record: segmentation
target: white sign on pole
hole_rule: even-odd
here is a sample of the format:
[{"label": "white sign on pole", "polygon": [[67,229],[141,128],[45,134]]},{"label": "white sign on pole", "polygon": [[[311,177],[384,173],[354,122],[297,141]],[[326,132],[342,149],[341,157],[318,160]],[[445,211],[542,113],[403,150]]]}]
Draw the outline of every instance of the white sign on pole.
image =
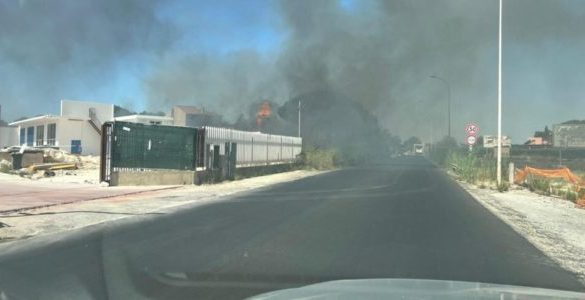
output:
[{"label": "white sign on pole", "polygon": [[473,145],[477,142],[477,138],[474,136],[471,135],[467,137],[467,144],[471,146],[472,145]]}]

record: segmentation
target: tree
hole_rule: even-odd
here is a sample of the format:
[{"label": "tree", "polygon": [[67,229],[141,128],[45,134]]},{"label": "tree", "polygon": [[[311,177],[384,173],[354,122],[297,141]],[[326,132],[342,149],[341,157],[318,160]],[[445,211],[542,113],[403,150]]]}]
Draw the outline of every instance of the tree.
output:
[{"label": "tree", "polygon": [[120,117],[135,114],[135,113],[127,109],[117,105],[115,105],[114,108],[114,117]]},{"label": "tree", "polygon": [[422,143],[420,139],[418,137],[412,136],[403,142],[403,146],[402,144],[403,151],[408,151],[413,149],[414,144],[420,144]]}]

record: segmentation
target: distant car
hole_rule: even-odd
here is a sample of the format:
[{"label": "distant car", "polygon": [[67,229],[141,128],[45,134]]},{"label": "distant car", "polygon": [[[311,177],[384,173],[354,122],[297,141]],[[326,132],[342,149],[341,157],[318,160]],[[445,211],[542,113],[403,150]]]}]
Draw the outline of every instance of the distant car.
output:
[{"label": "distant car", "polygon": [[413,147],[413,151],[415,155],[423,155],[424,153],[424,145],[422,144],[414,144]]}]

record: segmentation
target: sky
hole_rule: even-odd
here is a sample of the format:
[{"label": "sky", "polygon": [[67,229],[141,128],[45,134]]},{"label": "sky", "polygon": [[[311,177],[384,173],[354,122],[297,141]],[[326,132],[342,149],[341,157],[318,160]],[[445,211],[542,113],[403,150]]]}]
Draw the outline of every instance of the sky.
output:
[{"label": "sky", "polygon": [[[447,89],[444,83],[428,76],[435,75],[445,79],[451,87],[453,136],[463,142],[465,123],[478,123],[482,134],[495,134],[497,98],[497,33],[498,1],[438,0],[249,0],[187,1],[129,0],[125,1],[57,0],[0,0],[0,102],[3,119],[10,121],[23,116],[58,113],[60,99],[92,100],[117,104],[136,111],[168,111],[176,104],[201,106],[223,114],[227,119],[234,119],[252,103],[265,99],[281,103],[300,94],[318,90],[331,90],[345,94],[377,116],[381,125],[404,139],[414,134],[425,141],[437,140],[447,133]],[[585,119],[585,0],[504,0],[503,57],[503,132],[519,144],[544,126],[572,119]]]}]

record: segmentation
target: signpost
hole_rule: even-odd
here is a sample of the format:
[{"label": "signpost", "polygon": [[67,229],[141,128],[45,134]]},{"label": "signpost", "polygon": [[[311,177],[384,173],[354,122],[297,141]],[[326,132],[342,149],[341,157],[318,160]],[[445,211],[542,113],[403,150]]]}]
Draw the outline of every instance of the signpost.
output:
[{"label": "signpost", "polygon": [[468,123],[465,127],[465,130],[467,134],[466,141],[469,147],[469,151],[471,152],[473,148],[473,145],[476,144],[477,140],[477,136],[480,130],[479,126],[475,123],[471,122],[472,123]]}]

